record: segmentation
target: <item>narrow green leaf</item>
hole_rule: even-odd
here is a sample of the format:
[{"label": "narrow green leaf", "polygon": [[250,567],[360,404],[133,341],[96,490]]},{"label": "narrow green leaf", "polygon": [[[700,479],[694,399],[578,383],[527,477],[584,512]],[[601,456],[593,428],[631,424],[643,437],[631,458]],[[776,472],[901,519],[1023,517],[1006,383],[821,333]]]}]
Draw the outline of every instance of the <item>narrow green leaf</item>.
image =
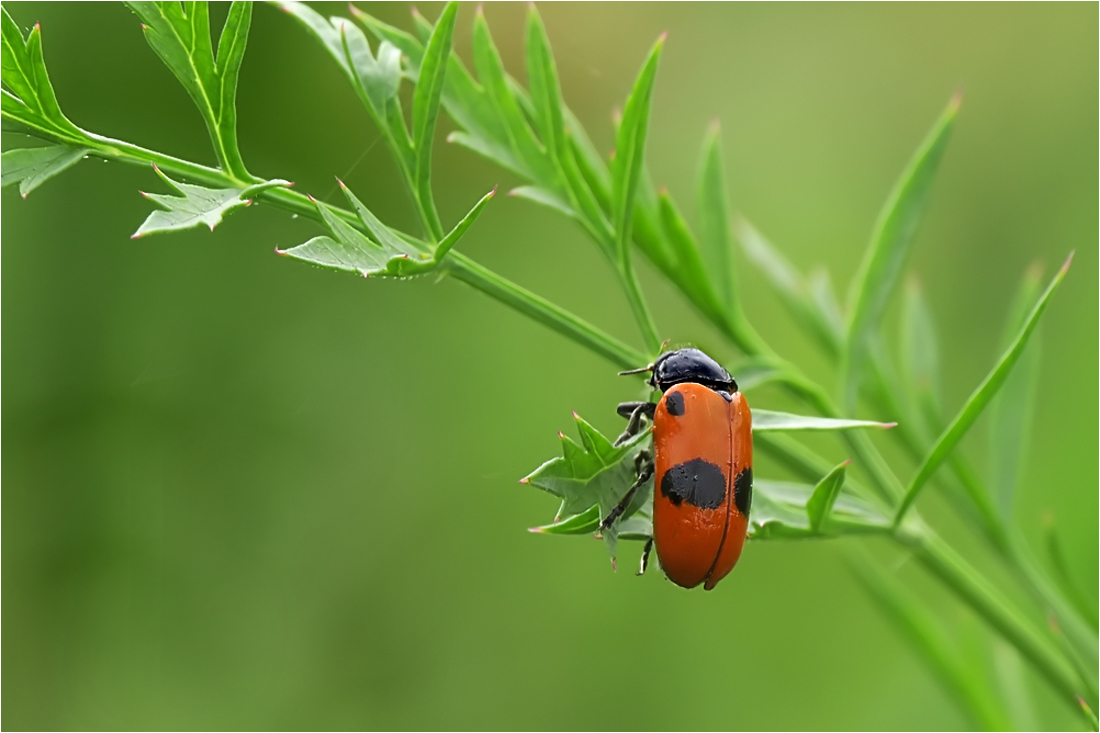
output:
[{"label": "narrow green leaf", "polygon": [[580,220],[580,215],[572,208],[570,204],[555,193],[547,189],[535,186],[521,186],[509,191],[508,195],[528,200],[545,206],[573,219]]},{"label": "narrow green leaf", "polygon": [[765,276],[780,299],[799,325],[822,346],[826,353],[832,356],[839,356],[844,337],[842,327],[838,329],[833,316],[824,310],[819,298],[814,298],[809,284],[778,250],[771,245],[744,217],[738,217],[735,224],[737,237],[749,258]]},{"label": "narrow green leaf", "polygon": [[531,129],[508,82],[508,78],[480,6],[475,17],[473,35],[473,53],[475,66],[479,79],[503,124],[508,140],[517,160],[522,161],[527,171],[526,177],[539,181],[552,180],[555,175],[548,151],[539,143]]},{"label": "narrow green leaf", "polygon": [[812,299],[827,325],[829,330],[840,335],[840,341],[844,339],[845,329],[844,321],[829,274],[824,268],[819,266],[810,272],[809,279],[809,288]]},{"label": "narrow green leaf", "polygon": [[153,211],[131,237],[138,238],[154,233],[181,230],[205,224],[212,231],[229,212],[251,204],[251,198],[264,190],[277,186],[289,186],[289,182],[281,180],[272,180],[246,187],[215,189],[174,181],[164,174],[158,167],[154,166],[155,171],[168,186],[177,192],[178,196],[159,194],[141,193],[148,199],[162,206],[164,210]]},{"label": "narrow green leaf", "polygon": [[540,138],[555,160],[563,158],[566,141],[561,91],[555,65],[544,25],[533,3],[529,8],[526,33],[526,52],[528,84],[533,105],[535,125]]},{"label": "narrow green leaf", "polygon": [[51,147],[21,148],[5,151],[0,157],[2,164],[2,187],[18,182],[20,194],[24,199],[32,191],[46,181],[74,165],[87,155],[89,148],[64,145],[56,145]]},{"label": "narrow green leaf", "polygon": [[1023,326],[997,364],[969,398],[951,423],[940,436],[912,479],[898,508],[894,524],[900,524],[908,509],[924,486],[944,460],[948,456],[1004,383],[1027,343],[1054,293],[1062,281],[1072,261],[1072,253],[1029,314]]},{"label": "narrow green leaf", "polygon": [[845,480],[846,468],[851,463],[850,459],[837,466],[817,483],[810,498],[806,504],[806,512],[811,530],[816,533],[821,531],[827,518],[831,513]]},{"label": "narrow green leaf", "polygon": [[251,18],[251,2],[235,0],[231,5],[219,39],[217,60],[215,59],[209,24],[208,7],[205,2],[127,2],[128,7],[140,18],[147,42],[189,94],[203,118],[220,165],[225,171],[243,182],[251,180],[240,153],[237,141],[235,99],[239,70],[246,47]]},{"label": "narrow green leaf", "polygon": [[659,61],[665,38],[663,35],[654,45],[634,84],[632,91],[625,104],[622,120],[617,131],[615,164],[612,171],[612,224],[616,235],[620,262],[628,262],[628,250],[630,246],[635,202],[639,180],[642,174],[652,95]]},{"label": "narrow green leaf", "polygon": [[685,283],[696,296],[696,302],[704,313],[713,319],[722,319],[724,308],[718,299],[706,267],[701,256],[698,243],[666,189],[658,193],[658,210],[663,232],[672,247],[677,264]]},{"label": "narrow green leaf", "polygon": [[416,157],[415,183],[422,210],[427,216],[432,235],[438,238],[442,232],[435,209],[430,180],[432,144],[450,55],[453,35],[457,14],[457,2],[450,2],[445,8],[426,46],[414,93],[412,117],[412,139]]},{"label": "narrow green leaf", "polygon": [[700,241],[702,257],[724,310],[728,313],[736,308],[736,276],[733,258],[733,250],[728,197],[723,170],[718,124],[714,122],[704,139],[700,162],[698,182],[698,208],[700,220]]},{"label": "narrow green leaf", "polygon": [[942,401],[940,386],[939,347],[934,321],[917,280],[913,279],[906,286],[901,317],[901,361],[903,380],[913,406],[926,423],[929,433],[941,429]]},{"label": "narrow green leaf", "polygon": [[897,423],[885,423],[872,421],[839,419],[811,416],[797,415],[760,409],[753,409],[753,431],[822,431],[845,430],[861,428],[880,428],[885,429],[894,427]]},{"label": "narrow green leaf", "polygon": [[977,726],[989,730],[1007,730],[1009,723],[991,690],[968,672],[957,650],[957,645],[950,637],[935,614],[915,597],[911,596],[899,582],[862,555],[851,554],[850,565],[857,578],[882,610],[940,682]]},{"label": "narrow green leaf", "polygon": [[[805,539],[825,536],[811,525],[809,504],[813,499],[815,487],[810,485],[763,479],[756,479],[754,483],[753,499],[750,517],[750,531],[752,540]],[[890,520],[868,503],[859,498],[841,493],[834,500],[828,522],[829,536],[845,534],[882,534],[890,531]]]},{"label": "narrow green leaf", "polygon": [[0,65],[4,87],[2,110],[4,129],[24,132],[47,140],[79,144],[86,139],[86,134],[70,122],[61,111],[48,76],[43,55],[40,26],[36,24],[25,38],[5,7],[0,9]]},{"label": "narrow green leaf", "polygon": [[531,528],[532,533],[569,535],[588,534],[594,533],[599,529],[600,521],[600,509],[597,505],[593,505],[587,511],[568,518],[562,521]]},{"label": "narrow green leaf", "polygon": [[436,263],[441,262],[448,252],[461,238],[469,228],[477,219],[488,202],[495,196],[496,188],[481,198],[477,203],[443,239],[436,247],[433,258]]},{"label": "narrow green leaf", "polygon": [[847,405],[854,405],[869,336],[878,326],[883,312],[900,276],[928,202],[930,191],[962,98],[955,95],[902,174],[880,214],[859,272],[853,280],[847,335],[847,352],[845,356],[845,396]]},{"label": "narrow green leaf", "polygon": [[[990,432],[989,475],[996,505],[1002,519],[1006,524],[1011,522],[1014,497],[1026,459],[1036,398],[1041,348],[1041,332],[1037,330],[1032,336],[1029,344],[1020,355],[1019,362],[1007,379],[1003,389],[990,404]],[[1037,263],[1028,269],[1016,294],[1002,337],[1001,348],[1006,348],[1014,334],[1018,331],[1039,295],[1041,284],[1041,268]]]}]

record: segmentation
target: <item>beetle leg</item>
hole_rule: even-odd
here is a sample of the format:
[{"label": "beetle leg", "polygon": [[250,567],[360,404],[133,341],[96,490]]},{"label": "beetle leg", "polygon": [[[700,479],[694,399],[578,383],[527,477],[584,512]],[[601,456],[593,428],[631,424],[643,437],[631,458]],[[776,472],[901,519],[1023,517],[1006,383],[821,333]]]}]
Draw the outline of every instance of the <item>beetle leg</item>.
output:
[{"label": "beetle leg", "polygon": [[600,526],[601,531],[611,526],[627,509],[632,501],[637,490],[652,476],[654,468],[653,463],[648,452],[643,450],[635,458],[635,468],[637,475],[637,479],[624,496],[622,500],[611,510]]},{"label": "beetle leg", "polygon": [[620,445],[639,433],[642,427],[644,418],[653,419],[656,404],[649,402],[628,402],[619,404],[617,411],[620,416],[628,419],[627,429],[615,440],[614,446]]},{"label": "beetle leg", "polygon": [[644,575],[648,567],[650,555],[654,545],[654,539],[651,537],[646,541],[641,558],[640,569],[637,574],[638,577]]}]

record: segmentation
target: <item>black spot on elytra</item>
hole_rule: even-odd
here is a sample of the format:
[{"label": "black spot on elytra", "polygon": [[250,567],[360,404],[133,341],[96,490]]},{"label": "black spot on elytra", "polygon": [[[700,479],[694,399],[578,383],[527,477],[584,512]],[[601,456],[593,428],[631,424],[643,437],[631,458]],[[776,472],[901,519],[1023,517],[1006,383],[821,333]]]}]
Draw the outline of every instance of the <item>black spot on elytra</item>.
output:
[{"label": "black spot on elytra", "polygon": [[678,392],[670,392],[665,399],[665,404],[667,412],[673,416],[682,416],[685,411],[685,405],[683,395]]},{"label": "black spot on elytra", "polygon": [[734,483],[734,501],[737,508],[743,516],[748,517],[751,506],[752,496],[753,472],[751,467],[747,467],[740,472],[736,477]]},{"label": "black spot on elytra", "polygon": [[679,506],[684,501],[693,506],[705,509],[716,509],[722,505],[726,497],[727,479],[719,467],[700,458],[695,459],[673,466],[662,476],[660,486],[661,493],[675,505]]}]

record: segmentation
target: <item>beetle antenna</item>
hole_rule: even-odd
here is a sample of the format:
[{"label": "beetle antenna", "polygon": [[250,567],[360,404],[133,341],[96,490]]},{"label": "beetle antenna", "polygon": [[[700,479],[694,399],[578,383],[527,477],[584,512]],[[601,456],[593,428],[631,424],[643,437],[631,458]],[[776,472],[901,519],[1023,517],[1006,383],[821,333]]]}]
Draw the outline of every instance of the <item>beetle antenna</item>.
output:
[{"label": "beetle antenna", "polygon": [[622,371],[617,374],[620,376],[624,376],[638,374],[648,372],[652,372],[654,368],[653,364],[648,365],[648,366],[631,370]]}]

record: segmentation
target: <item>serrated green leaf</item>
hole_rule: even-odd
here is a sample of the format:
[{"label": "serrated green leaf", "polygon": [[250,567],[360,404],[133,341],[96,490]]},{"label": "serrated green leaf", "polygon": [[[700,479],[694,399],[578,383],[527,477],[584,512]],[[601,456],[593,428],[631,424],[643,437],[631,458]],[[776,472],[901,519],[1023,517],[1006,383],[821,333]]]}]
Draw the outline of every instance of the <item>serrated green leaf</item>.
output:
[{"label": "serrated green leaf", "polygon": [[642,174],[651,103],[656,74],[664,40],[664,35],[654,45],[635,81],[632,91],[626,102],[616,138],[616,148],[615,163],[612,169],[612,223],[617,239],[620,261],[627,262],[627,251],[632,241],[631,236],[637,190]]},{"label": "serrated green leaf", "polygon": [[[618,447],[580,417],[574,415],[581,445],[561,433],[563,456],[545,463],[521,481],[553,494],[562,500],[557,517],[583,514],[598,506],[598,516],[601,521],[620,502],[635,479],[633,460],[636,455],[650,439],[650,434],[643,431]],[[620,519],[601,534],[614,561],[618,538],[625,527],[633,534],[637,534],[642,527],[626,523],[646,505],[647,493],[651,502],[652,489],[644,486],[637,491],[634,500]]]},{"label": "serrated green leaf", "polygon": [[810,284],[776,248],[772,245],[744,217],[738,217],[735,224],[738,239],[750,261],[754,263],[765,277],[795,320],[805,331],[819,343],[826,353],[834,357],[839,355],[844,337],[843,331],[833,315],[825,310],[828,306],[822,302],[827,296],[819,295],[815,297]]},{"label": "serrated green leaf", "polygon": [[811,416],[798,415],[761,409],[753,409],[753,432],[768,431],[825,431],[844,430],[864,428],[876,428],[887,429],[893,427],[897,424],[871,421],[840,419]]},{"label": "serrated green leaf", "polygon": [[840,464],[818,482],[814,488],[810,498],[806,504],[806,512],[809,522],[810,529],[814,532],[820,532],[833,508],[843,485],[849,460]]},{"label": "serrated green leaf", "polygon": [[916,414],[920,415],[926,425],[929,435],[941,428],[942,401],[940,385],[939,346],[934,322],[918,282],[914,279],[909,282],[906,288],[901,317],[901,361],[905,392],[909,395]]},{"label": "serrated green leaf", "polygon": [[64,145],[56,145],[51,147],[22,148],[5,151],[0,158],[2,162],[2,187],[18,182],[21,196],[25,198],[32,191],[46,181],[74,165],[87,155],[89,148]]},{"label": "serrated green leaf", "polygon": [[[1039,360],[1041,349],[1041,333],[1037,330],[1020,356],[1019,361],[1007,379],[1003,389],[990,404],[990,430],[989,477],[997,509],[1005,524],[1011,523],[1014,496],[1026,458],[1038,384]],[[1001,348],[1007,348],[1013,336],[1019,329],[1039,295],[1041,284],[1041,268],[1036,265],[1027,271],[1015,296],[1001,339]]]},{"label": "serrated green leaf", "polygon": [[131,238],[138,238],[154,233],[181,230],[205,224],[212,231],[228,213],[238,208],[249,206],[252,197],[269,188],[290,185],[286,180],[272,180],[246,187],[216,189],[173,181],[154,165],[155,171],[168,186],[177,192],[178,196],[159,194],[141,193],[148,199],[162,206],[165,210],[152,212]]},{"label": "serrated green leaf", "polygon": [[899,524],[923,487],[955,447],[1005,382],[1012,368],[1019,359],[1022,352],[1054,293],[1062,281],[1072,261],[1072,254],[1056,275],[1030,313],[1013,341],[993,369],[967,400],[951,423],[941,434],[912,479],[898,508],[895,521]]},{"label": "serrated green leaf", "polygon": [[723,171],[718,127],[716,123],[708,131],[703,143],[698,176],[698,207],[700,222],[700,243],[702,257],[719,299],[726,312],[736,309],[736,276],[733,258],[733,250],[728,196]]},{"label": "serrated green leaf", "polygon": [[61,111],[47,73],[42,48],[40,25],[36,24],[25,38],[5,7],[0,10],[0,65],[4,87],[0,108],[5,130],[20,131],[44,139],[64,143],[79,144],[86,139],[85,133],[70,122]]},{"label": "serrated green leaf", "polygon": [[854,406],[866,354],[867,340],[876,329],[906,262],[919,224],[927,207],[931,186],[947,143],[962,98],[955,95],[900,177],[880,214],[859,272],[853,280],[847,333],[844,374],[846,405]]},{"label": "serrated green leaf", "polygon": [[207,2],[130,2],[126,3],[140,19],[147,42],[185,89],[197,107],[205,123],[220,166],[227,172],[242,182],[253,180],[242,160],[237,141],[235,100],[239,70],[244,56],[251,19],[252,3],[236,0],[231,5],[219,39],[216,59],[212,45]]},{"label": "serrated green leaf", "polygon": [[914,597],[896,580],[866,558],[853,554],[850,558],[850,564],[856,576],[872,598],[946,689],[956,700],[977,726],[989,730],[1008,730],[1009,723],[990,689],[969,673],[957,649],[957,645],[949,636],[939,620],[921,601]]},{"label": "serrated green leaf", "polygon": [[750,535],[753,540],[778,539],[804,539],[823,536],[822,527],[828,530],[829,535],[848,534],[886,533],[890,531],[890,520],[866,502],[854,496],[841,493],[835,497],[831,512],[816,530],[811,523],[809,505],[814,495],[815,487],[810,485],[762,479],[755,479],[753,489],[753,501],[750,516]]}]

